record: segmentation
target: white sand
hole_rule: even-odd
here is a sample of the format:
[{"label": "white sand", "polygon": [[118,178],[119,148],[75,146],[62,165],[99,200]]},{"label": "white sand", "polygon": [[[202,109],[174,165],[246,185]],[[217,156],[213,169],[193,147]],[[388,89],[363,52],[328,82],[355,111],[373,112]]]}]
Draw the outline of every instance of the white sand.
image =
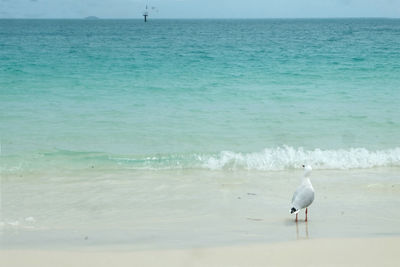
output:
[{"label": "white sand", "polygon": [[263,266],[393,266],[400,266],[400,236],[391,238],[347,239],[326,239],[304,240],[271,244],[231,247],[196,249],[147,251],[121,251],[105,250],[91,251],[23,250],[6,250],[0,251],[0,265],[10,267],[23,267],[27,266],[54,267],[74,266],[95,267],[138,266],[142,267],[159,266],[169,266],[178,267],[199,266],[216,267],[224,266],[237,267],[244,266],[248,267]]}]

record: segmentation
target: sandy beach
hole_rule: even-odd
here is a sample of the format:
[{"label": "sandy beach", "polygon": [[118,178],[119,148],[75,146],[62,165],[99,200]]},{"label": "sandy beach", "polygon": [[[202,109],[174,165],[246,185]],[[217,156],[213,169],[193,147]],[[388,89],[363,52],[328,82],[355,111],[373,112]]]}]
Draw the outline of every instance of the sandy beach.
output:
[{"label": "sandy beach", "polygon": [[45,267],[56,266],[94,266],[98,267],[107,266],[140,266],[144,267],[157,266],[172,266],[176,267],[193,266],[205,266],[209,267],[218,266],[244,266],[249,267],[254,266],[398,266],[398,256],[400,245],[400,238],[391,238],[345,239],[329,239],[301,240],[289,242],[232,247],[205,248],[199,249],[132,251],[125,250],[121,251],[115,251],[108,249],[85,251],[63,250],[4,250],[0,252],[2,266],[14,267],[33,266]]}]

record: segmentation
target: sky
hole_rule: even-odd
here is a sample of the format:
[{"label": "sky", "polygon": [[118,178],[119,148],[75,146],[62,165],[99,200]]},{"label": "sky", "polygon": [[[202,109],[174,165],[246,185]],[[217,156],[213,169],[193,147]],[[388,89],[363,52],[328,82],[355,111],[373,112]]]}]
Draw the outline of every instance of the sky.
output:
[{"label": "sky", "polygon": [[[154,7],[150,13],[150,17],[159,18],[313,18],[336,17],[385,17],[400,18],[400,0],[153,0],[149,0],[149,6]],[[141,18],[147,0],[0,0],[0,18],[83,18],[89,16],[96,16],[102,18]]]}]

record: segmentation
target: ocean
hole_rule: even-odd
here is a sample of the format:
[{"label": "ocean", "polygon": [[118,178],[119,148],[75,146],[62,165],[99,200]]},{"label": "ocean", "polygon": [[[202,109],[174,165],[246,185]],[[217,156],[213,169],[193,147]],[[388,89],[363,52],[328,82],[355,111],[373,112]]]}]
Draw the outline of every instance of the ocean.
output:
[{"label": "ocean", "polygon": [[[351,200],[364,194],[364,200],[376,199],[375,205],[386,203],[382,213],[387,231],[396,231],[400,216],[390,217],[387,212],[399,204],[400,178],[400,19],[355,19],[149,20],[147,24],[140,20],[42,20],[0,19],[1,206],[0,231],[3,246],[73,244],[134,244],[138,247],[200,245],[211,242],[222,244],[294,238],[293,233],[267,237],[261,235],[266,223],[271,227],[286,220],[292,192],[301,176],[301,164],[310,164],[319,177],[320,192],[329,183],[339,196],[342,183],[354,185],[354,192],[346,191]],[[369,226],[348,230],[354,234],[372,234]],[[269,222],[267,209],[280,216]],[[354,223],[358,212],[356,208],[348,221]],[[316,229],[314,236],[323,237],[326,231]],[[316,199],[316,209],[324,210],[322,199],[319,206]],[[328,202],[327,206],[335,207],[335,202]],[[246,205],[235,203],[245,199]],[[383,226],[377,220],[374,226]]]}]

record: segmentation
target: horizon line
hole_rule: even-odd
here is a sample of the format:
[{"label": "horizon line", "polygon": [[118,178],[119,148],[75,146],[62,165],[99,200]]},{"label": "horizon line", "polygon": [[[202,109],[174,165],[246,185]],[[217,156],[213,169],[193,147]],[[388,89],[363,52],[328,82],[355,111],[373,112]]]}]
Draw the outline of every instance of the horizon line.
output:
[{"label": "horizon line", "polygon": [[[368,17],[257,17],[253,18],[249,17],[231,17],[233,18],[212,17],[184,18],[162,17],[152,17],[151,20],[236,20],[254,20],[283,19],[281,20],[288,19],[346,19],[400,19],[400,17],[393,17],[372,16]],[[91,17],[94,20],[140,20],[144,18],[140,17],[134,17],[130,18],[126,17],[123,18],[109,17],[85,16],[87,17],[72,18],[64,17],[66,18],[46,17],[42,18],[24,17],[8,17],[0,18],[0,20],[15,19],[22,19],[39,20],[43,19],[54,20],[90,20]]]}]

